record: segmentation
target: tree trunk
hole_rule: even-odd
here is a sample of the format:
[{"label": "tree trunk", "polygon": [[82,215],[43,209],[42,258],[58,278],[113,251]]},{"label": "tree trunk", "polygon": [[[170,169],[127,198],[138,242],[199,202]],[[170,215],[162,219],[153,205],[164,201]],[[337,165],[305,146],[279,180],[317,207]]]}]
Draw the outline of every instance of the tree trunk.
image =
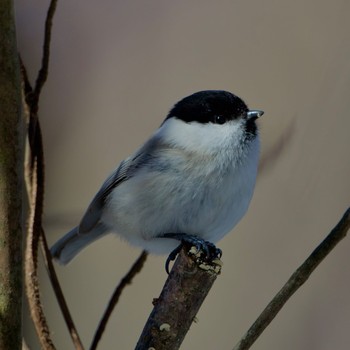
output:
[{"label": "tree trunk", "polygon": [[22,337],[21,331],[22,288],[22,201],[23,167],[23,125],[21,119],[21,97],[19,63],[16,41],[13,1],[9,0],[0,0],[0,349],[9,349],[14,350],[21,349]]}]

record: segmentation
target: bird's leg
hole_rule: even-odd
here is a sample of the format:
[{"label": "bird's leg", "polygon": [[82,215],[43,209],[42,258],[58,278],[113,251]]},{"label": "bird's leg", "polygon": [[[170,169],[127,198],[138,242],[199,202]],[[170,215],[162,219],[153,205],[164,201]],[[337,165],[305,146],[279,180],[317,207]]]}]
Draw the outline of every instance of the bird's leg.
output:
[{"label": "bird's leg", "polygon": [[165,263],[165,269],[168,275],[169,275],[170,271],[169,270],[169,266],[170,262],[175,260],[180,251],[182,247],[182,244],[181,244],[171,252],[168,257]]},{"label": "bird's leg", "polygon": [[208,262],[221,257],[222,253],[221,249],[217,248],[213,243],[206,241],[201,238],[197,236],[184,233],[166,233],[159,237],[165,238],[169,238],[174,239],[181,241],[181,243],[176,249],[171,252],[166,261],[165,268],[167,273],[169,274],[169,265],[171,261],[174,261],[177,255],[180,251],[183,245],[190,245],[195,247],[197,251],[204,251],[204,260]]}]

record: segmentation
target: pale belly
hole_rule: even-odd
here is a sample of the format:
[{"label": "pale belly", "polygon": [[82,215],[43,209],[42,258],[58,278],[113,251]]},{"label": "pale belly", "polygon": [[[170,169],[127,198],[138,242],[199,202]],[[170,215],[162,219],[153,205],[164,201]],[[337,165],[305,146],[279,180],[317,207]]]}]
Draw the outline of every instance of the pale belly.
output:
[{"label": "pale belly", "polygon": [[180,174],[181,178],[175,179],[166,174],[161,174],[135,177],[120,185],[114,192],[110,199],[109,205],[102,218],[104,224],[131,244],[141,247],[153,253],[167,253],[178,246],[179,242],[172,239],[157,238],[165,233],[184,233],[196,235],[215,244],[235,226],[247,211],[253,193],[256,177],[256,169],[241,167],[239,172],[233,170],[222,177],[215,176],[192,179],[193,177],[186,177]]}]

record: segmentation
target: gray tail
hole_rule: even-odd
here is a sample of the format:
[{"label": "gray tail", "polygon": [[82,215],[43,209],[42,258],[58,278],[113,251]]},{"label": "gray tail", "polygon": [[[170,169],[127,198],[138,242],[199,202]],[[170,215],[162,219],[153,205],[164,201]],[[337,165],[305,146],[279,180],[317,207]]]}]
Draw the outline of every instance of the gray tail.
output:
[{"label": "gray tail", "polygon": [[102,225],[96,225],[92,231],[85,233],[78,233],[78,227],[74,228],[60,239],[52,246],[50,250],[52,257],[56,259],[59,263],[65,265],[69,263],[78,253],[91,243],[107,234],[106,228]]}]

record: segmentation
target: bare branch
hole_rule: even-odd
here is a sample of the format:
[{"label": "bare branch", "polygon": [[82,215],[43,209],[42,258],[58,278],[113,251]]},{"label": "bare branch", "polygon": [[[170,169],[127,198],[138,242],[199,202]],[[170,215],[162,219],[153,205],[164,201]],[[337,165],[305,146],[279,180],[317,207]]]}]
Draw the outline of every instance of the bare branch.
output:
[{"label": "bare branch", "polygon": [[242,338],[232,350],[248,350],[254,342],[262,333],[293,294],[304,284],[315,269],[321,262],[346,235],[350,227],[350,209],[349,207],[339,222],[324,240],[311,254],[305,261],[292,275],[287,282],[271,301]]},{"label": "bare branch", "polygon": [[49,329],[46,321],[41,302],[39,289],[37,265],[37,257],[38,245],[41,228],[39,209],[40,204],[37,199],[41,197],[38,194],[39,189],[37,175],[37,162],[34,160],[34,167],[33,171],[31,192],[30,199],[30,213],[27,236],[27,242],[25,252],[25,280],[27,296],[31,316],[35,326],[41,346],[47,350],[54,350],[55,347],[50,337]]},{"label": "bare branch", "polygon": [[94,350],[96,349],[104,331],[108,321],[115,307],[118,302],[123,290],[124,290],[127,285],[132,283],[133,278],[140,272],[143,267],[145,262],[148,255],[147,251],[143,251],[139,257],[132,266],[128,272],[120,282],[113,294],[111,298],[103,316],[100,322],[94,337],[90,350]]},{"label": "bare branch", "polygon": [[[53,19],[55,12],[57,4],[57,0],[51,0],[47,14],[46,18],[45,27],[45,31],[43,49],[42,61],[41,65],[35,85],[34,94],[34,98],[35,100],[34,105],[38,106],[39,99],[41,91],[47,79],[48,73],[50,53],[51,31],[52,31]],[[37,109],[33,112],[37,113]]]},{"label": "bare branch", "polygon": [[51,254],[49,250],[44,231],[42,231],[41,236],[41,244],[42,252],[47,270],[54,291],[68,329],[74,345],[76,350],[83,350],[84,348],[72,318],[69,310],[63,293],[56,274],[52,261]]},{"label": "bare branch", "polygon": [[21,67],[25,100],[29,109],[29,114],[28,137],[31,151],[30,158],[30,162],[27,172],[27,183],[29,184],[30,210],[25,256],[25,278],[28,301],[31,314],[42,347],[46,349],[55,349],[54,345],[51,339],[49,330],[40,299],[37,265],[38,246],[41,239],[43,253],[46,265],[49,271],[49,275],[68,328],[76,349],[83,349],[79,336],[70,315],[55,273],[42,227],[42,219],[44,195],[44,159],[41,129],[37,114],[39,107],[39,100],[41,91],[47,79],[49,63],[52,22],[58,0],[51,0],[47,15],[45,26],[45,35],[43,49],[42,65],[38,74],[34,90],[31,88],[24,65],[21,61]]},{"label": "bare branch", "polygon": [[188,248],[183,247],[180,252],[172,270],[162,290],[160,297],[153,302],[154,308],[150,315],[136,346],[135,350],[146,350],[150,349],[163,350],[174,350],[179,348],[200,307],[221,270],[221,262],[217,261],[210,264],[203,263],[199,261],[197,252],[188,252]]}]

